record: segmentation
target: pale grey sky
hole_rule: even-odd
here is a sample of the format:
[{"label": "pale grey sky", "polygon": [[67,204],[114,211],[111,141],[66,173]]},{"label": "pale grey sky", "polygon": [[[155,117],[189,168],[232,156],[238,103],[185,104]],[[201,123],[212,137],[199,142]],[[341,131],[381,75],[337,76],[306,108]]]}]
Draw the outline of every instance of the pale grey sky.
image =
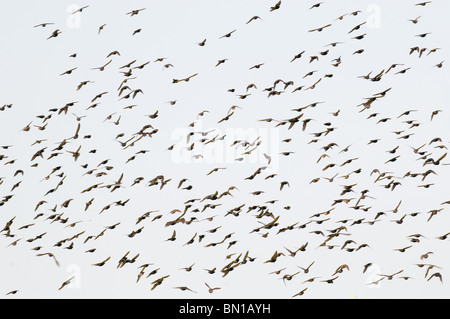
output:
[{"label": "pale grey sky", "polygon": [[[8,1],[0,13],[3,44],[0,49],[1,77],[1,104],[14,104],[0,113],[0,145],[14,145],[0,154],[8,156],[0,161],[0,196],[15,195],[0,208],[0,229],[15,216],[10,232],[14,237],[0,236],[0,297],[16,289],[19,293],[7,297],[39,298],[287,298],[308,287],[303,298],[448,298],[448,241],[435,238],[449,232],[448,208],[440,204],[449,200],[448,158],[442,160],[441,165],[424,165],[412,148],[420,149],[436,160],[447,152],[435,146],[448,146],[449,99],[446,91],[449,75],[446,63],[449,59],[445,30],[450,27],[444,13],[449,12],[450,2],[434,0],[426,6],[416,6],[417,1],[324,1],[318,8],[308,9],[319,1],[283,0],[279,9],[270,12],[276,1]],[[217,215],[214,220],[164,226],[181,214],[169,214],[174,208],[183,211],[187,200],[224,192],[232,185],[238,188],[218,201],[193,202],[185,218],[194,216],[200,220]],[[121,67],[135,60],[134,67],[151,61],[142,69],[133,69],[134,78],[126,83],[132,90],[142,89],[135,99],[119,99],[117,89],[124,78]],[[260,233],[249,233],[273,218],[258,219],[256,210],[246,213],[249,206],[266,205],[274,216],[279,216],[278,226]],[[283,121],[301,114],[291,110],[317,102],[323,102],[302,112],[304,115],[292,129],[257,120],[271,118]],[[118,141],[124,142],[149,123],[159,131],[124,150]],[[326,239],[310,231],[321,230],[327,236],[329,231],[345,225],[348,229],[329,244],[339,245],[333,249],[318,246]],[[224,278],[219,270],[248,251],[255,261],[240,265]],[[82,117],[79,138],[68,142],[59,156],[46,160],[62,140],[73,137],[78,123],[72,113]],[[253,143],[259,135],[262,144],[249,156],[241,155],[248,150],[230,145],[238,138]],[[97,183],[112,184],[123,174],[123,187],[111,193],[109,188],[80,192]],[[402,184],[393,191],[382,186],[389,183],[388,179],[374,183],[378,174],[370,174],[376,168]],[[205,138],[226,138],[203,146],[197,133],[186,143],[187,132],[210,132]],[[284,89],[283,82],[275,88],[284,93],[269,97],[265,90],[278,79],[295,84]],[[73,250],[54,247],[55,242],[85,232],[73,242]],[[370,109],[360,112],[365,99],[390,88]],[[149,181],[159,175],[172,180],[161,191],[158,186],[147,187]],[[139,254],[137,262],[116,270],[118,260],[130,250],[129,259]],[[57,204],[57,213],[69,218],[67,224],[45,220]],[[371,197],[360,201],[367,212],[350,208],[356,204],[362,190],[368,189]],[[408,172],[423,173],[432,168],[438,175],[431,174],[424,180],[403,176]],[[113,170],[102,169],[91,175],[83,175],[108,158]],[[290,281],[280,279],[314,262],[309,274],[299,273]],[[339,265],[349,266],[332,285],[320,281],[332,278]],[[101,238],[83,243],[87,236],[97,236],[105,227],[121,222]],[[379,275],[404,271],[392,280],[384,279],[375,287],[367,284],[381,278]],[[379,211],[387,213],[374,224],[349,225],[356,220],[373,221]],[[329,121],[334,131],[310,144],[314,134],[326,130]],[[70,102],[79,102],[70,107],[67,115],[49,112]],[[364,243],[370,247],[351,252],[341,248],[346,240],[354,240],[347,248],[355,248]],[[308,242],[307,250],[289,258],[286,248],[293,250]],[[372,77],[385,70],[378,83],[358,78],[371,72]],[[55,175],[64,172],[64,184],[54,193],[44,197],[61,179]],[[280,229],[296,223],[296,227],[312,220],[306,227],[277,234]],[[102,208],[116,201],[130,200],[124,207],[114,206],[100,214]],[[136,219],[147,211],[160,210],[136,226]],[[161,286],[152,291],[151,281],[170,274]],[[140,264],[152,263],[136,285]],[[203,247],[212,242],[220,242],[226,234],[234,233],[223,245]],[[285,253],[275,263],[265,263],[276,251]],[[433,264],[441,267],[432,269],[425,279],[426,269],[414,264]],[[239,216],[226,215],[229,210],[245,204]],[[342,185],[354,185],[355,192],[341,195]],[[337,198],[356,198],[348,204],[332,205]],[[60,263],[60,268],[48,257],[35,254],[52,252]],[[171,81],[199,73],[188,82],[173,84]],[[261,167],[270,166],[252,180],[244,180]],[[406,236],[421,233],[420,243],[411,243]],[[417,52],[410,54],[410,47],[427,48],[420,59]],[[42,120],[36,116],[53,114],[41,132]],[[81,146],[81,157],[75,162],[70,152]],[[189,178],[182,186],[192,185],[192,190],[177,189],[180,179]],[[73,283],[59,292],[60,284],[75,275]],[[229,120],[217,123],[227,115],[231,106],[238,105]],[[210,295],[204,283],[223,288]],[[96,100],[98,107],[88,109],[97,93],[108,92]],[[39,150],[45,147],[44,158],[30,159]],[[422,212],[415,217],[407,215],[401,225],[394,222],[406,214]],[[436,278],[426,279],[437,271],[443,275],[443,284]],[[91,265],[112,257],[102,269]],[[313,218],[310,216],[335,208],[329,215]],[[429,211],[444,209],[427,222]],[[31,243],[26,240],[46,232],[43,238]],[[134,230],[145,228],[132,239],[126,236]],[[203,154],[204,158],[196,161],[185,155]],[[147,8],[133,17],[125,13],[142,8]],[[46,39],[58,28],[62,33],[56,38]],[[341,177],[361,168],[361,174],[352,174],[348,180]],[[95,196],[93,204],[85,213],[85,203]],[[173,287],[186,286],[197,292],[181,291]],[[339,145],[326,152],[321,148],[332,143]],[[136,177],[145,177],[139,185],[131,186]],[[73,199],[68,208],[60,207],[64,200]],[[166,241],[176,229],[177,241]],[[362,274],[363,265],[371,262],[374,265]],[[80,81],[93,81],[77,91]],[[112,61],[103,71],[91,70]],[[221,204],[201,212],[205,204]],[[90,5],[79,14],[71,15],[78,8]],[[321,32],[307,31],[332,24]],[[444,110],[430,121],[433,110]],[[302,130],[302,120],[314,119]],[[56,24],[32,28],[45,21]],[[409,115],[397,118],[407,110],[417,110]],[[393,250],[413,245],[404,253]],[[193,153],[185,150],[196,140]],[[290,62],[298,53],[305,51],[300,59]],[[191,273],[180,269],[194,264]],[[185,245],[196,233],[195,244]],[[430,145],[430,141],[439,136],[443,140]],[[320,277],[311,283],[302,283],[311,277]],[[416,25],[407,20],[421,16]],[[269,166],[263,153],[272,155]],[[334,59],[342,59],[338,67],[332,65]],[[45,180],[54,167],[62,167]],[[355,26],[365,22],[360,29],[349,33]],[[400,275],[414,278],[407,281],[397,278]],[[32,121],[30,132],[21,131]],[[351,38],[366,33],[362,41]],[[236,29],[230,38],[219,38]],[[115,49],[121,54],[106,58]],[[385,73],[392,64],[403,64]],[[325,46],[333,42],[343,42],[335,47]],[[158,111],[157,119],[145,117]],[[36,203],[47,201],[35,212]],[[261,18],[245,24],[253,15]],[[397,162],[385,163],[399,154]],[[217,268],[215,275],[203,270]],[[304,90],[321,79],[314,89]],[[416,128],[403,121],[420,123]],[[249,194],[256,191],[265,191],[260,196]],[[214,168],[227,168],[207,175]],[[376,144],[368,145],[369,140],[380,139]],[[280,192],[280,182],[289,182]],[[159,273],[146,278],[154,268]],[[280,275],[268,274],[286,268]],[[72,74],[59,76],[74,67]],[[317,162],[322,153],[330,156]],[[107,175],[96,177],[97,172],[107,172]],[[376,124],[380,119],[389,119],[386,123]],[[206,46],[196,45],[206,38]],[[243,100],[238,95],[252,93]],[[291,93],[297,87],[304,86],[299,92]],[[394,155],[387,152],[399,146]],[[395,74],[408,67],[406,74]],[[397,213],[391,212],[402,201]],[[221,226],[214,234],[207,231]],[[216,67],[218,60],[229,59]],[[250,67],[263,63],[259,70]],[[295,152],[287,157],[280,152]],[[6,247],[19,238],[17,245]],[[433,184],[429,189],[417,186]],[[270,232],[266,239],[261,236],[266,231]],[[42,245],[39,252],[30,249]],[[409,139],[398,138],[413,133]],[[432,251],[427,260],[422,255]],[[149,153],[136,155],[141,149]],[[320,59],[310,62],[311,55]],[[98,27],[106,25],[99,35]],[[444,60],[442,68],[434,67]],[[277,174],[274,178],[265,179],[268,175]],[[432,33],[422,38],[415,35]],[[163,62],[155,62],[158,58],[166,58]],[[20,169],[25,173],[13,176]]]}]

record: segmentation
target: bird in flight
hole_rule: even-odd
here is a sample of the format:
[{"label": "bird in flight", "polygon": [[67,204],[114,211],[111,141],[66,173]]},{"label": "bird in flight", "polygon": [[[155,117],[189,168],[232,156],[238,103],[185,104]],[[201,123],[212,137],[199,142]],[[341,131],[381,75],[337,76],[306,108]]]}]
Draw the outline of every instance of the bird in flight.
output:
[{"label": "bird in flight", "polygon": [[72,15],[77,14],[75,13],[80,13],[85,9],[89,7],[89,5],[85,5],[87,6],[84,6],[78,9],[73,12],[72,11]]},{"label": "bird in flight", "polygon": [[[151,7],[119,8],[98,2],[69,9],[69,17],[86,12],[81,30],[66,30],[59,24],[65,13],[47,19],[48,4],[43,3],[32,13],[45,22],[24,28],[11,28],[9,33],[17,43],[33,43],[33,51],[10,45],[5,48],[10,66],[16,66],[12,84],[24,78],[22,91],[6,89],[0,107],[3,132],[0,136],[0,222],[6,263],[18,263],[12,258],[32,250],[43,266],[90,265],[97,276],[91,278],[100,288],[105,279],[115,275],[131,280],[156,298],[165,293],[198,296],[241,294],[257,288],[271,296],[319,296],[332,284],[331,294],[338,294],[344,286],[362,274],[371,276],[365,285],[389,284],[388,296],[408,292],[402,284],[406,279],[411,291],[423,284],[432,289],[445,283],[445,248],[450,232],[445,228],[450,202],[442,190],[447,189],[448,139],[445,133],[447,111],[435,87],[446,76],[446,42],[436,26],[426,21],[445,21],[445,11],[434,1],[391,4],[391,13],[402,18],[383,20],[384,28],[373,28],[356,1],[341,8],[319,0],[307,3],[274,1],[268,4],[254,2],[254,13],[227,20],[227,34],[204,34],[224,21],[218,16],[232,7],[206,13],[205,8],[183,11],[185,20],[200,22],[201,29],[180,22],[177,10],[156,2]],[[35,264],[54,294],[65,294],[79,276],[74,273],[62,279]],[[243,275],[268,284],[244,288]],[[33,281],[20,286],[21,297],[34,290]],[[394,257],[399,270],[385,273]],[[393,51],[384,50],[388,41],[393,42]],[[100,12],[108,12],[108,20],[101,20]],[[150,24],[163,21],[157,29]],[[25,67],[28,60],[36,67]]]},{"label": "bird in flight", "polygon": [[232,34],[236,32],[237,31],[236,29],[220,37],[219,39],[224,38],[230,38]]},{"label": "bird in flight", "polygon": [[126,14],[126,15],[130,15],[132,17],[139,14],[141,11],[146,10],[146,8],[142,8],[140,9],[136,9],[131,11],[127,13]]},{"label": "bird in flight", "polygon": [[48,22],[46,23],[42,23],[34,26],[34,28],[41,27],[45,28],[45,27],[49,25],[53,25],[56,23],[52,23]]}]

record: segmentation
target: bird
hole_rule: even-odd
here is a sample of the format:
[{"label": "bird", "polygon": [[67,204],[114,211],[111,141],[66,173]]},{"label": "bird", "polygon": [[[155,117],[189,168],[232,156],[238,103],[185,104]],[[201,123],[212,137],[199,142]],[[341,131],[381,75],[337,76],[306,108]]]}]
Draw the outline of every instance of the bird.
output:
[{"label": "bird", "polygon": [[434,110],[431,115],[431,118],[430,120],[431,122],[434,118],[436,116],[443,111],[441,110]]},{"label": "bird", "polygon": [[87,6],[84,6],[76,10],[71,13],[73,15],[79,13],[80,13],[85,9],[89,7],[89,5],[85,5]]},{"label": "bird", "polygon": [[433,1],[424,1],[426,2],[421,2],[414,5],[416,6],[425,6],[431,3]]},{"label": "bird", "polygon": [[172,236],[165,241],[175,241],[176,239],[176,232],[174,229]]},{"label": "bird", "polygon": [[251,67],[250,66],[250,70],[255,69],[259,69],[262,65],[263,67],[264,63],[259,63],[261,64],[257,64]]},{"label": "bird", "polygon": [[303,296],[307,289],[308,289],[307,287],[305,288],[292,296],[292,298],[294,298],[298,296]]},{"label": "bird", "polygon": [[235,29],[231,31],[230,32],[220,37],[219,39],[226,38],[230,38],[232,34],[236,32],[237,30]]},{"label": "bird", "polygon": [[140,9],[136,9],[126,13],[126,15],[130,15],[132,17],[139,14],[142,11],[146,10],[146,8],[142,8]]},{"label": "bird", "polygon": [[206,282],[205,284],[208,289],[208,291],[211,295],[215,290],[219,290],[222,288],[218,287],[210,287]]},{"label": "bird", "polygon": [[443,283],[443,279],[442,276],[439,272],[435,272],[437,273],[432,273],[434,274],[430,275],[430,277],[426,280],[429,281],[433,278],[435,277],[439,279],[441,283]]},{"label": "bird", "polygon": [[60,265],[58,261],[54,255],[53,253],[39,253],[41,254],[37,254],[37,256],[47,256],[51,258],[53,258],[54,261],[57,266],[59,267]]},{"label": "bird", "polygon": [[323,282],[330,284],[333,284],[334,282],[338,277],[339,276],[335,276],[335,277],[329,279],[323,280],[320,281]]},{"label": "bird", "polygon": [[48,40],[52,38],[55,38],[59,36],[59,35],[63,32],[58,29],[56,29],[56,30],[52,32],[52,34],[46,39]]},{"label": "bird", "polygon": [[107,24],[105,24],[101,25],[98,29],[98,34],[102,33],[100,32],[103,31]]},{"label": "bird", "polygon": [[220,61],[219,59],[216,65],[216,67],[226,62],[228,59],[221,59]]},{"label": "bird", "polygon": [[403,270],[401,270],[393,274],[389,275],[377,274],[380,276],[384,278],[387,278],[388,280],[392,280],[394,277],[395,276],[403,272]]},{"label": "bird", "polygon": [[113,60],[109,60],[107,63],[102,66],[90,69],[93,70],[95,70],[104,71],[107,65],[108,66],[112,61]]},{"label": "bird", "polygon": [[72,276],[72,277],[62,283],[62,284],[58,290],[62,290],[65,287],[71,284],[72,280],[76,277],[74,276]]},{"label": "bird", "polygon": [[185,286],[180,286],[182,287],[174,287],[174,289],[178,289],[182,291],[188,291],[196,293],[196,292]]},{"label": "bird", "polygon": [[319,8],[323,3],[324,2],[320,2],[318,3],[317,3],[313,5],[308,9],[310,10],[315,8]]},{"label": "bird", "polygon": [[415,35],[415,37],[419,37],[424,38],[428,35],[432,33],[423,33],[421,34]]},{"label": "bird", "polygon": [[280,9],[281,5],[281,0],[277,2],[274,6],[270,7],[270,12]]},{"label": "bird", "polygon": [[413,23],[413,24],[417,24],[418,23],[420,18],[422,17],[420,16],[416,17],[418,18],[412,19],[407,20]]},{"label": "bird", "polygon": [[93,264],[92,265],[92,266],[103,267],[111,258],[112,257],[107,257],[106,259],[100,262]]},{"label": "bird", "polygon": [[443,67],[444,61],[441,62],[435,65],[435,67],[439,68],[439,69]]},{"label": "bird", "polygon": [[53,25],[56,23],[47,22],[45,23],[43,23],[33,26],[33,28],[42,27],[44,28],[49,25]]},{"label": "bird", "polygon": [[250,18],[246,23],[247,24],[251,23],[251,22],[262,18],[258,17],[260,16],[254,16]]},{"label": "bird", "polygon": [[326,28],[328,28],[332,26],[331,24],[327,24],[327,25],[317,28],[309,30],[307,31],[310,32],[321,32]]},{"label": "bird", "polygon": [[309,273],[310,269],[315,262],[314,261],[306,268],[298,267],[301,269],[302,269],[305,274]]},{"label": "bird", "polygon": [[152,290],[153,290],[162,284],[165,279],[171,276],[169,275],[165,275],[167,276],[160,277],[160,278],[156,280],[151,283],[153,285],[151,289]]}]

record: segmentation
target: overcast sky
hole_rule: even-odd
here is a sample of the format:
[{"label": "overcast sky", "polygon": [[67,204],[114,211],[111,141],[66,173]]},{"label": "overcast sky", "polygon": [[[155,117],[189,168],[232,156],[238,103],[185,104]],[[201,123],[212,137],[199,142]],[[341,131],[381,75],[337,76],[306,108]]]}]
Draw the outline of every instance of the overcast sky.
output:
[{"label": "overcast sky", "polygon": [[[0,145],[13,146],[2,150],[0,196],[15,195],[0,208],[0,229],[14,217],[10,237],[0,236],[0,296],[17,289],[16,298],[288,298],[308,287],[304,298],[448,298],[448,241],[435,238],[450,232],[445,201],[449,201],[448,157],[438,165],[425,165],[413,148],[419,148],[435,161],[447,152],[449,119],[447,31],[450,23],[445,15],[450,9],[449,1],[435,0],[425,6],[417,6],[415,1],[324,1],[319,7],[310,9],[316,1],[283,0],[279,9],[270,11],[277,1],[259,0],[236,1],[186,0],[112,2],[104,0],[80,2],[47,0],[6,2],[0,13],[2,44],[0,48],[0,106],[13,104],[0,113]],[[227,191],[231,185],[237,188],[218,200],[194,201],[185,218],[197,217],[197,222],[166,227],[165,223],[181,215],[173,209],[185,210],[185,201]],[[277,227],[254,234],[250,231],[271,221],[271,217],[256,218],[257,211],[246,212],[253,205],[265,205],[274,216],[279,216]],[[135,60],[134,66],[151,63],[133,71],[127,84],[132,90],[141,89],[135,98],[123,99],[118,90],[129,68],[120,68]],[[224,277],[219,270],[246,251],[255,261],[240,265]],[[123,149],[122,145],[146,124],[159,131]],[[335,248],[318,247],[327,238],[310,232],[321,230],[325,235],[340,226],[347,226],[342,235],[330,241]],[[123,173],[122,187],[114,192],[105,187],[84,193],[80,192],[97,183],[114,184]],[[258,120],[270,118],[280,121],[302,114],[301,120],[292,127]],[[147,187],[150,180],[159,175],[170,181],[160,191],[160,186]],[[349,266],[332,285],[319,281],[330,279],[341,264]],[[140,254],[136,262],[117,269],[117,262],[129,251],[128,259]],[[67,224],[47,220],[56,204],[56,213],[69,218]],[[408,172],[422,174],[429,169],[435,170],[425,180],[403,176]],[[259,147],[249,155],[243,154],[252,148],[232,145],[237,139]],[[309,273],[298,273],[291,281],[282,280],[283,275],[296,273],[314,262]],[[366,110],[359,104],[390,88]],[[378,212],[386,212],[375,224],[350,225],[356,220],[373,221]],[[117,227],[96,240],[84,240],[119,222]],[[307,250],[291,258],[285,248],[294,250],[308,242]],[[352,209],[365,189],[369,191],[361,210]],[[402,270],[402,274],[373,286],[368,283]],[[108,204],[129,199],[128,204],[99,213]],[[276,233],[284,227],[310,222],[305,228]],[[346,247],[370,246],[351,252],[341,248],[346,240],[355,241]],[[64,138],[68,141],[58,156],[48,159]],[[150,282],[167,275],[171,275],[154,291]],[[56,248],[53,244],[82,232],[81,236]],[[425,278],[426,269],[415,266],[420,263],[437,265]],[[55,193],[44,195],[59,183],[62,171],[66,179]],[[138,284],[139,265],[151,263]],[[239,216],[226,215],[229,210],[245,204]],[[277,79],[285,81],[275,86],[280,95],[267,96]],[[393,179],[374,182],[378,175],[376,168]],[[158,211],[137,225],[136,220],[147,211]],[[275,263],[265,263],[276,251],[284,253]],[[361,78],[371,72],[371,78],[382,72],[381,81],[371,81]],[[229,233],[234,234],[221,245],[205,247],[208,243],[219,242]],[[35,254],[51,252],[57,257],[59,268],[49,257]],[[343,185],[354,185],[353,192],[341,196]],[[407,236],[421,233],[420,243],[411,243]],[[392,180],[402,183],[394,190],[383,187]],[[348,204],[332,204],[339,198],[356,198]],[[71,285],[58,292],[62,283],[75,275]],[[259,168],[268,166],[252,180],[245,180]],[[51,112],[73,102],[66,113]],[[314,134],[334,127],[331,133],[316,138]],[[204,282],[221,289],[209,294]],[[31,161],[32,155],[44,147],[43,156]],[[143,231],[131,239],[127,235],[143,226]],[[438,271],[443,277],[443,283],[429,275]],[[77,162],[68,151],[75,151],[81,146]],[[69,139],[81,123],[78,139]],[[429,221],[429,211],[443,209]],[[45,233],[43,238],[30,243],[26,240]],[[107,158],[110,171],[98,165]],[[91,266],[111,257],[104,267]],[[196,74],[189,82],[172,82]],[[425,48],[421,57],[410,48]],[[196,293],[173,288],[186,285]],[[176,241],[165,241],[177,230]],[[47,40],[57,28],[62,34]],[[335,208],[329,215],[311,216]],[[301,112],[292,111],[320,101]],[[145,178],[141,183],[131,186],[137,177]],[[85,203],[96,198],[86,213]],[[332,143],[338,145],[327,151],[322,148]],[[126,13],[144,8],[134,17]],[[302,131],[303,119],[312,119]],[[180,189],[176,187],[183,178],[188,179]],[[46,128],[42,118],[51,114]],[[159,269],[156,275],[146,278],[153,269]],[[363,266],[369,263],[373,265],[363,274]],[[204,270],[218,268],[213,276]],[[302,283],[312,277],[321,277],[310,283]],[[32,27],[42,23],[55,23],[44,27]],[[78,90],[81,81],[92,81]],[[426,252],[434,252],[426,259],[420,259]],[[103,71],[93,70],[110,62]],[[406,252],[393,251],[412,245]],[[180,269],[195,264],[190,272]],[[361,168],[347,179],[341,177]],[[81,13],[71,13],[89,4]],[[67,208],[60,205],[73,198]],[[246,23],[253,15],[261,18]],[[402,224],[394,223],[406,214]],[[408,20],[419,17],[417,25]],[[280,190],[283,180],[290,184]],[[207,231],[221,226],[215,234]],[[285,268],[279,275],[270,272]],[[158,110],[158,118],[148,118]],[[195,243],[185,245],[195,235]],[[412,133],[408,140],[398,138]],[[217,215],[212,222],[203,219]],[[114,50],[121,54],[107,57]],[[400,155],[396,162],[385,162]],[[72,242],[74,249],[63,249]],[[307,32],[329,25],[321,31]],[[290,61],[305,50],[301,58]],[[434,110],[442,111],[430,119]],[[37,203],[47,201],[35,211]],[[228,120],[219,121],[234,111]],[[203,206],[221,204],[213,209]],[[363,40],[351,39],[364,34]],[[22,131],[31,122],[29,132]],[[186,150],[195,141],[193,151]],[[59,165],[58,171],[45,178]],[[71,74],[59,75],[74,68]],[[385,73],[394,63],[399,65]],[[395,154],[387,153],[398,146]],[[234,30],[230,37],[220,38]]]}]

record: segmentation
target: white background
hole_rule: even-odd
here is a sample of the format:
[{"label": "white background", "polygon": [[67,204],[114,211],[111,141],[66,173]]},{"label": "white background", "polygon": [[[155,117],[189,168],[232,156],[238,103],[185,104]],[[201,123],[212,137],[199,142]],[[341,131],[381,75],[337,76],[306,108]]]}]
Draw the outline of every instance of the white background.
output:
[{"label": "white background", "polygon": [[[448,74],[446,64],[440,69],[433,66],[448,59],[447,39],[449,2],[435,0],[424,8],[413,1],[326,1],[318,8],[308,10],[316,1],[283,0],[280,10],[269,12],[275,1],[207,1],[203,0],[101,2],[43,1],[7,2],[0,12],[2,43],[0,50],[0,105],[13,103],[13,107],[0,113],[0,145],[14,145],[8,150],[0,149],[8,158],[0,162],[1,196],[7,196],[15,183],[22,181],[11,200],[0,208],[0,227],[15,216],[11,231],[15,238],[0,237],[0,296],[17,289],[20,298],[288,298],[308,286],[304,298],[447,298],[448,241],[434,239],[448,232],[448,209],[440,204],[449,199],[448,166],[423,165],[411,148],[422,146],[435,160],[446,152],[433,146],[448,145]],[[197,118],[201,130],[217,129],[221,136],[239,129],[262,133],[266,138],[256,163],[227,161],[219,155],[214,163],[183,161],[167,148],[174,144],[185,146],[185,137],[179,138]],[[371,246],[356,252],[318,247],[325,238],[309,231],[336,229],[342,219],[370,221],[380,210],[386,213],[377,224],[347,225],[349,235],[332,240],[340,246],[348,239]],[[232,185],[239,188],[220,200],[193,204],[201,210],[204,203],[223,204],[212,210],[186,214],[201,219],[217,215],[215,220],[165,227],[165,223],[180,215],[169,213],[174,209],[184,210],[184,201],[226,191]],[[284,226],[307,223],[312,215],[329,210],[345,185],[356,184],[353,192],[341,198],[357,198],[363,189],[371,190],[363,205],[372,207],[367,213],[344,204],[337,205],[327,222],[276,234]],[[119,68],[135,59],[137,65],[152,61],[142,70],[134,70],[130,88],[145,91],[133,100],[119,100],[117,89],[124,77]],[[275,216],[280,216],[279,225],[265,238],[250,231],[272,218],[255,219],[255,212],[245,213],[251,205],[267,205]],[[291,110],[315,102],[325,102],[305,111],[302,119],[314,119],[303,132],[299,121],[291,130],[258,120],[271,117],[282,121],[300,114]],[[124,151],[115,138],[121,132],[130,137],[148,123],[160,131]],[[402,185],[391,192],[370,173],[376,168],[399,178]],[[80,138],[70,141],[58,157],[46,160],[63,139],[72,137],[78,124],[72,113],[88,116],[81,121]],[[246,250],[256,261],[239,266],[224,278],[220,269]],[[37,116],[78,100],[65,116],[54,113],[43,132],[32,125],[43,125]],[[268,97],[263,90],[279,79],[296,83],[279,96]],[[112,184],[124,173],[123,188],[112,193],[105,188],[82,194],[82,190],[97,183]],[[417,262],[438,265],[445,282],[424,279],[426,268],[417,268]],[[286,253],[283,246],[293,250],[308,242],[307,251],[293,257],[281,256],[275,264],[265,263],[276,251]],[[73,228],[45,219],[54,205],[71,222],[82,221]],[[83,174],[107,158],[114,169],[101,178]],[[376,288],[366,285],[383,275],[401,271],[414,280],[383,280]],[[392,87],[386,97],[376,101],[370,110],[359,113],[363,100]],[[160,267],[159,273],[136,284],[139,264],[154,263],[145,273]],[[372,77],[395,63],[404,64],[390,71],[378,83],[357,78],[372,71]],[[245,179],[266,163],[263,152],[271,154],[275,164],[251,181]],[[74,243],[74,250],[52,247],[56,242],[85,231]],[[361,167],[363,173],[344,179],[309,184],[313,178],[343,176]],[[313,144],[311,133],[325,130],[324,122],[331,122],[336,130]],[[159,175],[172,180],[162,189],[145,187],[149,180]],[[102,238],[83,244],[84,238],[120,221],[116,230],[108,230]],[[437,172],[425,180],[402,178],[408,171],[422,173],[430,168]],[[137,262],[116,270],[117,262],[129,250],[131,257],[140,254]],[[332,285],[324,283],[342,263],[350,267]],[[442,49],[421,57],[408,53],[413,46]],[[300,274],[285,283],[280,278],[312,263],[310,274]],[[32,247],[43,246],[41,252],[52,252],[61,264],[59,268],[49,257],[36,257]],[[98,214],[105,205],[130,198],[129,204]],[[107,55],[115,50],[121,52],[103,72],[91,69],[108,63]],[[315,89],[291,93],[296,86],[309,86],[330,72]],[[100,92],[107,92],[95,109],[86,110],[92,99]],[[58,173],[68,176],[55,194],[43,196],[59,182]],[[228,233],[235,233],[225,244],[205,249],[204,244],[221,241]],[[331,141],[339,145],[327,152],[331,157],[315,163]],[[232,105],[241,106],[229,120],[218,124]],[[181,178],[189,178],[192,191],[176,189]],[[228,210],[246,204],[239,217],[224,216]],[[160,210],[137,226],[136,219],[149,210]],[[419,244],[411,244],[406,236],[418,233],[425,235]],[[151,281],[170,274],[162,285],[151,292]],[[143,148],[151,151],[126,165],[126,160]],[[202,242],[184,246],[195,234],[207,234]],[[257,86],[245,100],[238,99],[251,82]],[[198,73],[189,83],[172,84],[172,80],[184,77]],[[415,133],[409,140],[399,140],[393,131]],[[385,152],[399,146],[397,163],[384,163],[395,156]],[[422,212],[416,217],[407,216],[401,226],[391,221],[414,212]],[[81,155],[76,163],[68,151],[74,151],[82,144]],[[44,157],[30,162],[32,154],[45,147]],[[427,223],[430,209],[446,208]],[[58,292],[62,282],[75,275],[73,284]],[[143,225],[145,230],[132,239],[125,236]],[[59,164],[63,168],[48,180],[41,181]],[[26,240],[46,232],[44,239],[29,244]],[[90,266],[111,256],[111,260],[102,268]],[[76,92],[77,85],[83,80],[95,81]],[[209,295],[204,282],[221,289]],[[57,38],[46,40],[56,28],[63,31]],[[307,31],[332,23],[323,33]],[[153,121],[144,116],[158,110],[160,116]],[[198,293],[191,293],[173,289],[185,285]],[[405,120],[414,120],[421,125],[411,130]],[[392,250],[410,245],[414,246],[403,254]],[[176,242],[166,242],[175,228],[177,232]],[[70,14],[83,5],[91,5],[80,14]],[[410,108],[418,111],[408,116],[396,118]],[[290,63],[292,57],[305,50],[303,58]],[[360,30],[347,34],[356,25],[368,21]],[[136,177],[146,178],[141,184],[130,187]],[[148,8],[132,18],[126,12]],[[55,22],[45,28],[32,28],[42,22]],[[279,191],[280,181],[288,181],[291,186]],[[330,62],[341,56],[342,64],[336,68]],[[86,213],[85,203],[95,196],[95,201]],[[40,200],[48,201],[35,213],[34,208]],[[312,276],[321,278],[305,285],[301,283]],[[439,109],[444,111],[430,121],[432,111]],[[359,158],[347,166],[338,166],[350,158]],[[321,171],[329,162],[338,164],[335,168]],[[373,266],[363,275],[363,265],[371,262]],[[344,42],[334,48],[324,46],[335,41]],[[214,167],[228,168],[207,176]],[[238,243],[227,250],[227,242],[237,239]],[[218,38],[236,28],[231,38]],[[421,254],[435,252],[426,260],[420,260]],[[367,32],[363,41],[350,38]],[[362,13],[336,19],[358,9]],[[36,224],[24,231],[17,228],[30,223]],[[30,146],[36,139],[47,139],[42,144]],[[263,18],[245,24],[254,14]],[[407,20],[422,16],[416,26]],[[77,66],[72,75],[58,75]],[[30,132],[20,130],[33,120]],[[309,63],[309,56],[320,56],[319,61]],[[429,190],[416,186],[434,182]],[[179,269],[195,264],[191,273]],[[122,109],[129,104],[139,105],[130,111]],[[59,206],[73,197],[68,209]],[[380,118],[392,118],[386,123],[375,124]],[[215,235],[205,232],[222,225]],[[319,70],[312,77],[302,78],[312,70]],[[288,157],[277,154],[286,151],[296,152]],[[381,139],[378,144],[366,145],[371,139]],[[360,55],[351,54],[362,47],[366,51]],[[248,69],[258,63],[265,63],[260,69]],[[202,110],[210,110],[202,118],[196,117]],[[402,201],[398,214],[390,212]],[[273,179],[263,179],[272,172],[278,175]],[[265,192],[258,197],[249,193],[261,190]],[[13,165],[2,165],[10,159],[17,159]],[[285,267],[281,275],[268,274]],[[425,39],[414,35],[431,32]],[[216,68],[219,59],[230,59]],[[442,142],[428,145],[437,136]],[[218,268],[212,276],[205,269]],[[377,118],[367,119],[374,112],[380,113]],[[339,151],[352,144],[347,154]],[[168,58],[163,63],[154,61],[160,57]],[[410,66],[405,74],[394,73]],[[338,118],[329,114],[341,109]],[[111,124],[121,115],[120,125]],[[163,68],[164,63],[171,63],[174,68]],[[32,220],[41,211],[45,217]],[[21,168],[25,175],[13,176]],[[107,24],[99,36],[98,27]],[[196,45],[206,38],[205,47]],[[87,171],[79,166],[89,162]],[[151,222],[158,213],[164,217]],[[16,246],[6,246],[20,238]],[[84,251],[97,248],[92,255]],[[110,122],[104,119],[115,112]],[[280,142],[292,137],[292,143]],[[264,202],[277,199],[273,205]],[[139,27],[143,31],[132,36]],[[178,100],[173,106],[166,102]],[[318,55],[328,49],[328,55]]]}]

